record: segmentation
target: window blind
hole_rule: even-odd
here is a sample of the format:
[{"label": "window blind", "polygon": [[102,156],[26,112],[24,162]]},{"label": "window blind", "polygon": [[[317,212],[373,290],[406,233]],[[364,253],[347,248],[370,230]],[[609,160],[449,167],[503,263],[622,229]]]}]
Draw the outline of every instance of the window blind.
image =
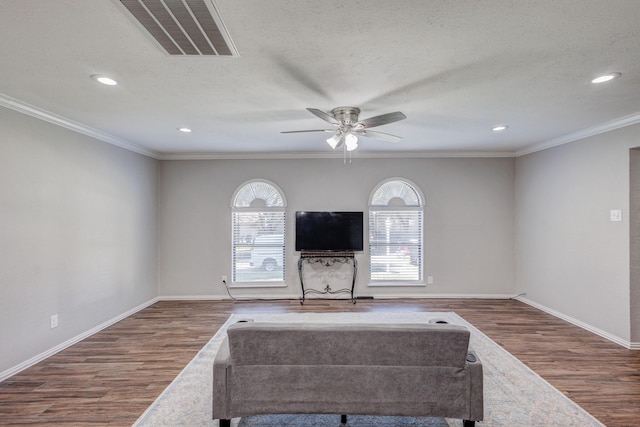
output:
[{"label": "window blind", "polygon": [[422,244],[423,226],[422,209],[405,207],[396,209],[391,209],[387,207],[377,208],[371,207],[369,214],[369,236],[370,278],[371,282],[422,282]]},{"label": "window blind", "polygon": [[285,210],[266,210],[240,209],[232,212],[232,260],[233,282],[261,282],[284,281],[285,261]]}]

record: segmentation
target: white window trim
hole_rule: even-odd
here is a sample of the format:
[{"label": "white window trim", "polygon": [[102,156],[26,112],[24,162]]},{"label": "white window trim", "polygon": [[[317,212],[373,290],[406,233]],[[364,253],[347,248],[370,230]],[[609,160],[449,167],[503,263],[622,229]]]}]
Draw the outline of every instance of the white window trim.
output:
[{"label": "white window trim", "polygon": [[257,182],[262,182],[270,185],[274,187],[279,193],[283,201],[282,209],[285,209],[287,206],[287,201],[284,193],[280,187],[272,181],[265,179],[252,179],[246,181],[237,187],[233,194],[231,198],[230,207],[238,209],[253,209],[249,207],[236,208],[234,204],[239,192],[246,186],[252,183]]},{"label": "white window trim", "polygon": [[[369,197],[368,204],[368,208],[372,207],[373,198],[378,189],[387,183],[393,181],[401,181],[405,182],[411,186],[417,193],[420,199],[421,204],[420,207],[424,208],[426,205],[426,200],[422,192],[418,186],[412,181],[408,179],[400,177],[393,177],[384,180],[377,185],[371,193]],[[375,207],[384,207],[379,205],[375,205]],[[412,207],[418,207],[417,205]]]},{"label": "white window trim", "polygon": [[[246,181],[237,187],[232,196],[230,204],[232,214],[231,239],[231,248],[232,252],[231,257],[231,279],[227,282],[228,289],[239,288],[280,288],[287,287],[286,278],[286,254],[287,246],[286,213],[287,201],[284,193],[280,187],[271,180],[257,178]],[[237,282],[233,282],[233,271],[234,267],[233,260],[233,236],[234,232],[233,215],[234,212],[260,212],[266,209],[271,212],[282,212],[285,217],[285,233],[284,237],[285,241],[284,265],[285,271],[283,271],[283,280],[279,281],[267,281]],[[246,186],[255,182],[265,183],[274,187],[278,192],[283,202],[283,206],[273,207],[261,207],[257,208],[251,207],[236,207],[235,204],[238,193]]]},{"label": "white window trim", "polygon": [[[380,210],[390,211],[397,210],[401,211],[412,210],[422,211],[421,221],[422,221],[421,227],[422,231],[421,242],[421,250],[420,265],[421,279],[413,281],[371,281],[371,264],[370,241],[367,246],[369,251],[367,255],[369,264],[368,279],[367,287],[387,287],[391,288],[406,287],[426,287],[424,268],[424,219],[426,202],[423,194],[419,187],[412,181],[401,177],[393,177],[384,180],[378,184],[370,194],[368,205],[368,215],[371,211]],[[379,205],[372,205],[373,199],[376,192],[385,184],[393,181],[401,181],[407,183],[417,194],[419,199],[420,205],[399,206]],[[368,219],[367,226],[370,226]]]}]

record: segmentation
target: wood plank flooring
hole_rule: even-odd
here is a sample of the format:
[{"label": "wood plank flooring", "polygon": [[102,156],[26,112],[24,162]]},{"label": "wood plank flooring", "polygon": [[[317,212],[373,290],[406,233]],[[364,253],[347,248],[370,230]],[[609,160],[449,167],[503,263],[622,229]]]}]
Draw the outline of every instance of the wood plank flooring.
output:
[{"label": "wood plank flooring", "polygon": [[640,351],[631,351],[515,300],[433,299],[402,299],[398,300],[359,300],[356,305],[344,300],[308,300],[303,307],[296,301],[171,301],[159,302],[0,383],[0,425],[130,426],[215,333],[231,313],[280,312],[320,312],[455,311],[511,353],[609,427],[636,426],[640,417]]}]

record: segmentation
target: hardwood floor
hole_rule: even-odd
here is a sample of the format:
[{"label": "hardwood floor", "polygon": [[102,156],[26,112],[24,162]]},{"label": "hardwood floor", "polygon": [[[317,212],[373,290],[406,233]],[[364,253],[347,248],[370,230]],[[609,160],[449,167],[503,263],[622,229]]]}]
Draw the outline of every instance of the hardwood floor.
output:
[{"label": "hardwood floor", "polygon": [[297,300],[241,302],[199,301],[159,302],[0,383],[0,425],[130,426],[154,400],[220,327],[231,313],[282,312],[318,312],[455,311],[608,426],[635,426],[640,418],[640,351],[631,351],[515,300],[404,299],[400,300],[360,300],[355,305],[343,300],[309,300],[302,307]]}]

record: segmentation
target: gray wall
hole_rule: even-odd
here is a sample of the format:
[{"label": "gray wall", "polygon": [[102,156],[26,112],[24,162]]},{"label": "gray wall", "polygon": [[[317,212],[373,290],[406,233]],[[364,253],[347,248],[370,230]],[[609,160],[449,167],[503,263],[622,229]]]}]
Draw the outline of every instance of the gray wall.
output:
[{"label": "gray wall", "polygon": [[630,213],[629,217],[630,223],[630,258],[631,262],[630,279],[630,302],[631,341],[640,344],[640,149],[635,148],[630,151]]},{"label": "gray wall", "polygon": [[[156,257],[156,226],[157,161],[113,146],[11,110],[0,107],[0,246],[0,373],[63,343],[157,296]],[[59,328],[50,329],[50,317],[59,314]]]},{"label": "gray wall", "polygon": [[[630,203],[629,149],[640,144],[640,125],[634,125],[572,143],[517,158],[516,165],[516,276],[517,292],[527,292],[527,298],[558,312],[626,340],[630,340],[630,315],[637,317],[638,303],[630,301]],[[611,222],[609,217],[611,209],[623,209],[623,222]]]},{"label": "gray wall", "polygon": [[286,288],[232,289],[234,296],[300,296],[300,286],[297,270],[297,254],[294,250],[294,213],[298,210],[366,210],[370,194],[381,181],[391,177],[403,177],[415,183],[425,196],[425,275],[434,276],[434,285],[423,287],[368,287],[368,263],[364,254],[359,256],[359,273],[356,288],[356,295],[462,295],[510,295],[514,294],[514,198],[515,160],[511,158],[457,158],[379,159],[354,158],[352,165],[344,165],[341,157],[332,159],[160,161],[159,231],[159,296],[198,296],[225,297],[226,292],[221,283],[221,275],[231,276],[231,199],[236,189],[250,179],[263,178],[272,181],[282,189],[288,202],[287,221]]},{"label": "gray wall", "polygon": [[[293,243],[293,223],[295,210],[366,210],[369,197],[376,185],[390,177],[406,178],[417,185],[425,197],[425,276],[434,276],[434,284],[421,287],[368,287],[366,251],[359,256],[360,272],[355,294],[379,296],[499,296],[526,292],[529,300],[629,341],[640,341],[640,287],[637,225],[640,221],[640,159],[636,152],[630,157],[629,149],[640,145],[640,126],[636,125],[518,158],[470,158],[354,159],[350,166],[339,159],[156,161],[8,109],[0,108],[0,341],[0,373],[157,297],[184,296],[226,298],[220,275],[231,275],[230,238],[230,201],[235,190],[249,179],[265,178],[280,186],[287,199],[288,242],[286,288],[231,289],[235,296],[287,297],[300,295]],[[609,222],[609,209],[623,209],[623,222]],[[50,315],[59,314],[60,327],[49,329]]]}]

